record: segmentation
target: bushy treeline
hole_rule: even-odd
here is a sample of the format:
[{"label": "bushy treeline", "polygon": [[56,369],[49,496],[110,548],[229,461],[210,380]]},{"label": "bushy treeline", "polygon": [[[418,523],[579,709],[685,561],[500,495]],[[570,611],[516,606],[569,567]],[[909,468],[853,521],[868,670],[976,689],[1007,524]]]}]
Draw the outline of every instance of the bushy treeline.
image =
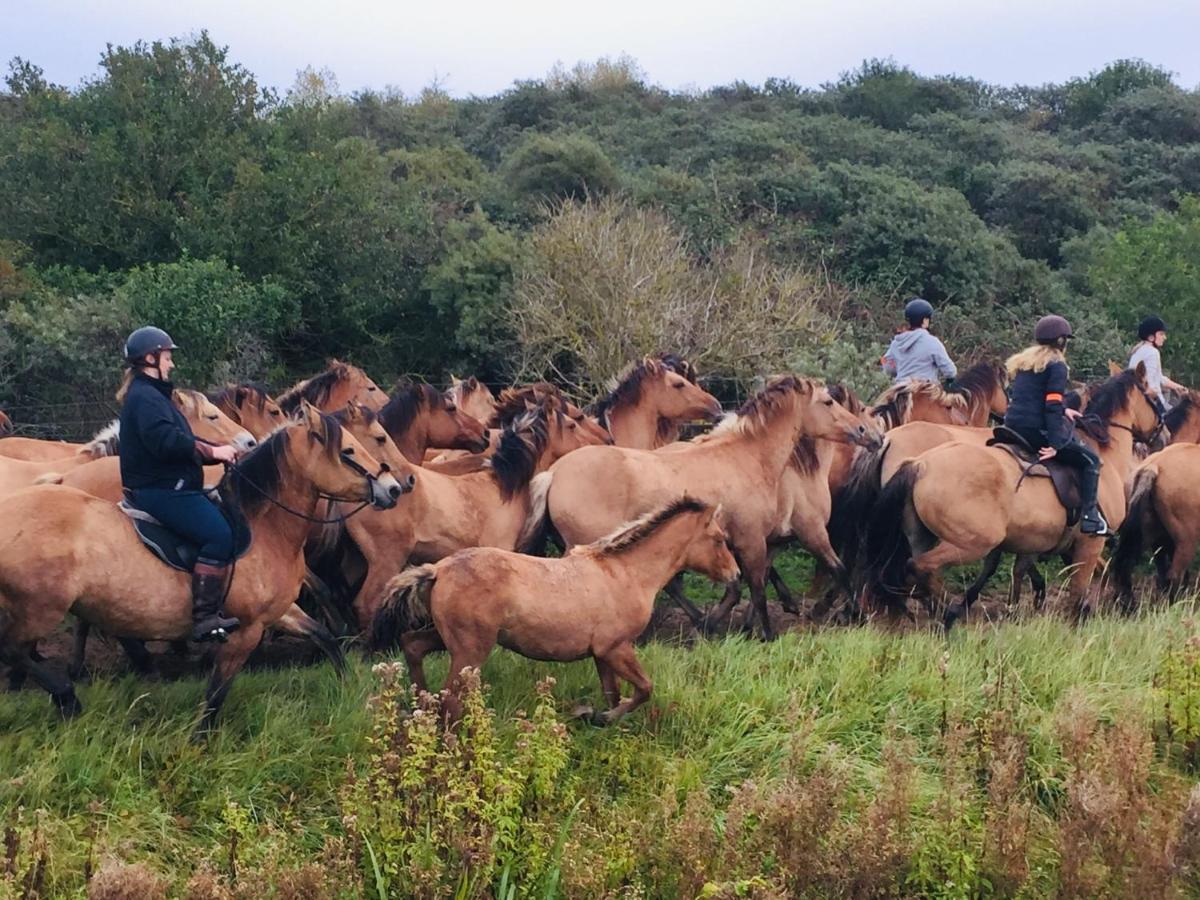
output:
[{"label": "bushy treeline", "polygon": [[[1200,93],[1179,88],[1162,69],[1127,60],[1062,85],[1002,88],[961,77],[924,78],[890,62],[873,61],[816,90],[779,79],[682,94],[654,87],[629,59],[605,60],[516,85],[496,97],[453,99],[433,87],[414,97],[368,91],[344,97],[329,74],[306,70],[287,94],[265,89],[205,34],[186,40],[107,49],[95,78],[71,89],[49,84],[34,63],[13,60],[0,109],[0,402],[21,405],[105,396],[115,379],[119,336],[134,324],[155,320],[188,346],[183,375],[195,384],[245,377],[281,384],[338,355],[362,363],[381,380],[406,372],[435,378],[468,370],[500,382],[542,364],[586,389],[628,353],[681,343],[710,360],[709,372],[739,380],[787,363],[849,379],[865,391],[878,385],[871,364],[893,329],[903,297],[921,293],[945,311],[937,325],[958,356],[1004,355],[1026,339],[1032,318],[1051,309],[1077,322],[1077,371],[1093,373],[1128,351],[1130,329],[1145,309],[1164,313],[1181,339],[1167,357],[1176,376],[1200,376],[1200,330],[1187,322],[1196,297],[1200,178]],[[527,327],[558,312],[576,322],[581,304],[618,304],[629,284],[641,293],[616,344],[589,355],[568,344],[552,359]],[[687,320],[684,291],[708,284],[709,296],[695,296],[697,314],[716,297],[747,307],[727,316],[730,346],[763,349],[734,354],[712,346],[712,333],[676,335],[670,329]],[[648,223],[669,252],[664,272],[644,253],[623,263],[616,257]],[[790,353],[751,332],[782,323],[795,345]],[[590,291],[576,269],[584,261],[612,282],[603,292]],[[803,315],[780,316],[793,294]],[[748,312],[757,301],[770,312],[760,321]]]}]

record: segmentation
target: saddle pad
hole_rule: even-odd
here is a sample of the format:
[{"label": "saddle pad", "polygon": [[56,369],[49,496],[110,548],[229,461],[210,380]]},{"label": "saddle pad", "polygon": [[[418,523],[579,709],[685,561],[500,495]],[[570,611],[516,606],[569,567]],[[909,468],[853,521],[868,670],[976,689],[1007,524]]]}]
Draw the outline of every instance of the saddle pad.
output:
[{"label": "saddle pad", "polygon": [[1047,463],[1031,459],[1024,450],[1028,445],[1019,446],[1005,442],[999,442],[994,439],[988,442],[989,446],[998,447],[1011,455],[1023,468],[1022,480],[1027,477],[1049,478],[1054,488],[1057,498],[1066,511],[1068,527],[1073,527],[1079,520],[1081,513],[1081,500],[1078,469],[1051,461]]},{"label": "saddle pad", "polygon": [[[197,561],[199,546],[172,531],[148,513],[130,505],[124,500],[117,505],[129,518],[140,540],[158,559],[173,569],[191,573]],[[250,532],[244,527],[236,527],[234,531],[235,543],[235,560],[245,554],[250,545]]]}]

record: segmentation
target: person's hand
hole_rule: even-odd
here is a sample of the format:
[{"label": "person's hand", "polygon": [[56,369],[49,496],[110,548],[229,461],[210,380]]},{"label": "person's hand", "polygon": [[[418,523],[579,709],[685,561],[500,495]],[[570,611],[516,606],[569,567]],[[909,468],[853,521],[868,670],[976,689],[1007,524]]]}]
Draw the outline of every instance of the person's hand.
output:
[{"label": "person's hand", "polygon": [[1075,421],[1082,418],[1082,413],[1078,410],[1070,408],[1065,408],[1064,412],[1070,420]]},{"label": "person's hand", "polygon": [[225,463],[231,463],[235,462],[238,456],[238,451],[231,445],[212,446],[212,457],[217,461]]},{"label": "person's hand", "polygon": [[1051,447],[1044,447],[1039,450],[1038,457],[1040,461],[1047,461],[1055,457],[1057,452],[1055,448]]}]

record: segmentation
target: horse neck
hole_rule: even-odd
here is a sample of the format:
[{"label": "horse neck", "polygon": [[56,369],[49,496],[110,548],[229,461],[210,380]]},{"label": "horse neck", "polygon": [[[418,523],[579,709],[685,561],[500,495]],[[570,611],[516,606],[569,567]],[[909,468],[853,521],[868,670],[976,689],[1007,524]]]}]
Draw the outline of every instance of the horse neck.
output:
[{"label": "horse neck", "polygon": [[317,490],[308,479],[294,477],[289,463],[280,463],[290,467],[281,477],[281,488],[273,503],[267,499],[253,516],[247,517],[247,523],[255,538],[271,542],[286,555],[301,554],[313,523],[302,517],[314,517],[319,498]]},{"label": "horse neck", "polygon": [[404,456],[409,462],[419,466],[423,463],[426,450],[429,449],[428,424],[424,415],[419,414],[414,417],[406,431],[399,435],[391,435],[393,441]]},{"label": "horse neck", "polygon": [[643,399],[636,403],[610,410],[608,417],[608,430],[612,434],[615,445],[626,448],[651,450],[661,446],[659,435],[659,415],[654,406]]},{"label": "horse neck", "polygon": [[748,439],[748,451],[758,458],[765,471],[769,472],[780,473],[789,462],[796,443],[802,438],[808,435],[807,425],[799,410],[794,410],[789,414],[778,414],[758,428],[743,436]]},{"label": "horse neck", "polygon": [[[605,558],[612,561],[619,576],[636,582],[638,588],[644,591],[648,605],[653,605],[655,595],[674,575],[682,569],[691,532],[695,525],[687,521],[692,516],[684,514],[663,525],[635,545],[619,554]],[[686,524],[689,530],[686,537],[682,530]]]},{"label": "horse neck", "polygon": [[1123,427],[1108,427],[1109,440],[1107,444],[1093,443],[1099,456],[1105,467],[1112,467],[1119,475],[1123,484],[1131,469],[1134,459],[1134,437],[1131,431],[1127,430],[1132,424],[1132,416],[1122,412],[1109,421],[1110,426],[1125,426]]},{"label": "horse neck", "polygon": [[1171,436],[1171,443],[1200,443],[1200,410],[1190,409],[1182,425]]}]

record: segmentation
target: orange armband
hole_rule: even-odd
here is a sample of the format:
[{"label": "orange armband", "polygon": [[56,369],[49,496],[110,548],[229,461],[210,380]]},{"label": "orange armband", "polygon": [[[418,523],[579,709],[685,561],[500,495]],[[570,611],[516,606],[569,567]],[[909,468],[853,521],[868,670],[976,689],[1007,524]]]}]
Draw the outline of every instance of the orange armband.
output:
[{"label": "orange armband", "polygon": [[1061,393],[1055,392],[1045,394],[1045,400],[1048,402],[1063,402],[1065,396]]}]

